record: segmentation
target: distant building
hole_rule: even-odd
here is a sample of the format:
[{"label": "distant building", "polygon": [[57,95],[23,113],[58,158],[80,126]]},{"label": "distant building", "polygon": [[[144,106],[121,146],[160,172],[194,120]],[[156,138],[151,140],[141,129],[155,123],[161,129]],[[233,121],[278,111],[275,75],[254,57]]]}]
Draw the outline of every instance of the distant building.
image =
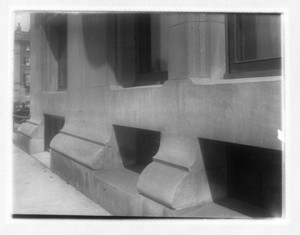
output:
[{"label": "distant building", "polygon": [[30,32],[25,32],[21,30],[21,25],[19,23],[15,32],[14,49],[14,101],[28,102],[30,99]]}]

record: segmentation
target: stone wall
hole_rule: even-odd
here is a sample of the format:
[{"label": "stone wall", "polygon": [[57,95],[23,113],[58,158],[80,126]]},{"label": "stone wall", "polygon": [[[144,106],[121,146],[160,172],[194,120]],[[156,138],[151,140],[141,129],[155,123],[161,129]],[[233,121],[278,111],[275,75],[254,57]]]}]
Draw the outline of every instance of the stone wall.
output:
[{"label": "stone wall", "polygon": [[[43,24],[43,18],[37,15],[32,19],[31,42],[32,85],[31,90],[32,103],[30,112],[38,119],[39,137],[28,135],[28,141],[32,142],[43,135],[43,114],[47,114],[65,117],[65,124],[60,134],[55,137],[51,144],[53,158],[52,163],[53,170],[62,175],[64,168],[57,163],[64,161],[69,170],[78,163],[88,169],[78,167],[89,174],[84,185],[89,185],[101,170],[123,169],[119,148],[113,127],[115,125],[157,131],[161,134],[160,147],[152,162],[148,165],[135,182],[135,195],[132,203],[139,208],[131,212],[140,215],[160,215],[185,208],[196,206],[226,195],[226,182],[221,182],[221,189],[212,193],[208,178],[216,174],[217,169],[222,169],[221,177],[226,177],[226,163],[219,161],[211,162],[208,172],[203,161],[203,151],[216,153],[216,145],[209,146],[203,141],[199,144],[198,138],[208,139],[272,149],[281,150],[281,143],[277,138],[277,133],[281,126],[281,81],[279,77],[275,78],[235,81],[222,81],[225,70],[225,16],[221,14],[169,14],[160,19],[167,31],[167,35],[162,34],[161,39],[164,44],[167,37],[168,79],[163,85],[123,88],[124,82],[130,84],[134,78],[133,73],[135,60],[131,38],[122,40],[118,37],[132,34],[132,20],[130,14],[124,18],[108,14],[90,15],[70,15],[68,17],[68,84],[66,92],[61,92],[45,89],[54,79],[46,71],[50,51],[47,45]],[[78,186],[85,193],[97,201],[97,196],[89,191],[88,187]],[[63,177],[68,181],[73,177]]]}]

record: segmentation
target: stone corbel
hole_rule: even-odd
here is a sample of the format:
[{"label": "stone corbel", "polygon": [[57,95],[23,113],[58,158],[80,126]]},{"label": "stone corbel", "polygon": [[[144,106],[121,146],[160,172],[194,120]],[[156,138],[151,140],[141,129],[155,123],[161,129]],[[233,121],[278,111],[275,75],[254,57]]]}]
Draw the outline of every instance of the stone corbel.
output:
[{"label": "stone corbel", "polygon": [[22,149],[29,154],[33,154],[41,152],[45,151],[44,150],[44,131],[43,118],[41,117],[32,115],[32,117],[24,123],[20,125],[17,131],[17,140],[16,144]]},{"label": "stone corbel", "polygon": [[[209,186],[205,168],[198,140],[197,138],[172,135],[162,133],[160,147],[158,152],[154,158],[152,163],[145,168],[140,177],[137,186],[139,193],[143,196],[172,210],[178,210],[199,205],[212,200],[212,196]],[[146,205],[141,205],[142,209]]]},{"label": "stone corbel", "polygon": [[106,125],[98,126],[98,128],[93,127],[91,123],[78,120],[66,120],[66,123],[62,130],[53,139],[50,144],[51,150],[51,166],[52,168],[56,166],[55,162],[65,158],[69,160],[74,161],[92,170],[111,169],[118,167],[122,165],[121,159],[117,151],[112,147],[116,145],[114,133],[111,127]]}]

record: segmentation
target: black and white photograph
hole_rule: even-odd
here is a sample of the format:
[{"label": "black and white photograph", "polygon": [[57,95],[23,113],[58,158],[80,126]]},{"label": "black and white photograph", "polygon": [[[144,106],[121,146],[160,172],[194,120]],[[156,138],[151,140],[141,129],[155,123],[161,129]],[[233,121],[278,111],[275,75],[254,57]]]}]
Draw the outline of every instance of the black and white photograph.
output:
[{"label": "black and white photograph", "polygon": [[16,22],[14,60],[14,176],[13,215],[88,216],[226,218],[270,218],[283,216],[282,189],[282,177],[283,145],[278,136],[282,129],[282,62],[281,15],[266,13],[216,13],[104,12],[98,13],[46,12],[28,13],[16,12],[16,16],[29,18],[30,25],[23,32],[21,22]]},{"label": "black and white photograph", "polygon": [[[291,184],[296,178],[292,177],[293,171],[289,169],[293,153],[289,141],[292,124],[288,116],[291,112],[290,83],[297,77],[291,75],[289,56],[300,48],[292,48],[290,34],[291,13],[283,8],[244,9],[224,10],[181,8],[169,9],[143,8],[94,8],[46,7],[14,7],[10,8],[9,40],[9,87],[9,134],[5,134],[5,143],[9,143],[10,154],[2,156],[9,159],[5,174],[6,207],[10,209],[6,218],[13,223],[38,221],[42,223],[55,222],[113,223],[146,224],[155,223],[195,223],[194,227],[200,228],[202,223],[242,224],[246,226],[266,224],[288,224],[291,220],[289,209],[296,204],[290,204],[289,190],[297,186]],[[298,109],[292,109],[295,114],[299,113]]]}]

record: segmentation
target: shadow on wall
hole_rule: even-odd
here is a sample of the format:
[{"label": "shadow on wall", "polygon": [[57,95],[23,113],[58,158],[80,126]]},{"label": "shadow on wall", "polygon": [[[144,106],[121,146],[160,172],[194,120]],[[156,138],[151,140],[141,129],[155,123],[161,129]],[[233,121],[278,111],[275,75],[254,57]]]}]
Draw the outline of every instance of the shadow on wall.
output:
[{"label": "shadow on wall", "polygon": [[[86,56],[87,60],[88,60],[89,64],[95,68],[97,68],[107,63],[106,58],[105,48],[103,48],[104,43],[103,42],[104,39],[105,41],[106,35],[104,34],[106,30],[102,30],[105,26],[106,21],[105,20],[105,13],[104,15],[98,14],[83,14],[82,16],[82,20],[83,36]],[[100,31],[99,28],[101,29]]]},{"label": "shadow on wall", "polygon": [[55,21],[56,22],[49,23],[45,25],[44,29],[48,44],[54,57],[57,62],[59,62],[66,53],[67,49],[67,29],[66,31],[67,23],[67,15],[63,14]]},{"label": "shadow on wall", "polygon": [[[166,58],[161,58],[161,37],[159,15],[153,15],[150,18],[150,14],[123,14],[119,13],[110,15],[104,14],[86,14],[82,15],[82,28],[85,53],[89,65],[95,69],[105,65],[111,68],[112,72],[115,76],[116,82],[123,87],[142,86],[149,85],[162,84],[168,79],[167,64]],[[107,21],[111,21],[112,24],[107,24]],[[109,41],[115,41],[115,44]]]}]

